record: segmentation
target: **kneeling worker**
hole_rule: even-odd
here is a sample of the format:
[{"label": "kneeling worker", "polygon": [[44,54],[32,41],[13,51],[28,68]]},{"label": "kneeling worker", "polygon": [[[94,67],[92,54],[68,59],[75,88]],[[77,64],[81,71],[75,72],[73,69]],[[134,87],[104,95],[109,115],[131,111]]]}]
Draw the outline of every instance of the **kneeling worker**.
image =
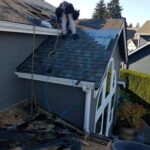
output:
[{"label": "kneeling worker", "polygon": [[[79,11],[74,10],[74,8],[72,4],[65,1],[64,2],[63,1],[57,9],[56,7],[56,13],[57,19],[59,22],[61,18],[62,32],[62,38],[64,38],[65,39],[67,35],[68,31],[68,26],[67,28],[68,23],[69,23],[73,37],[73,39],[78,39],[78,36],[76,32],[75,20],[77,19],[79,15]],[[75,16],[77,17],[72,17]]]}]

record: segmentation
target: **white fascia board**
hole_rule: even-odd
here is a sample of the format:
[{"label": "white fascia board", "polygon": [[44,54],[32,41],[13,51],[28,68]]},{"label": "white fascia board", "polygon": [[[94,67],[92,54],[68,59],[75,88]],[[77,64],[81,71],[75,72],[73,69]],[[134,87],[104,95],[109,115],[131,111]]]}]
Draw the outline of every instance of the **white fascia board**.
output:
[{"label": "white fascia board", "polygon": [[128,55],[127,44],[126,35],[126,31],[125,22],[122,27],[124,39],[125,52],[125,56],[126,62],[125,63],[129,62],[128,61]]},{"label": "white fascia board", "polygon": [[41,75],[35,74],[31,75],[33,74],[25,73],[15,72],[15,73],[19,78],[32,79],[38,81],[40,81],[52,83],[66,85],[75,87],[79,87],[83,88],[85,87],[91,89],[95,89],[95,83],[86,81],[80,81],[78,85],[77,82],[78,84],[78,80],[68,79],[64,78],[60,78],[48,76]]},{"label": "white fascia board", "polygon": [[59,35],[61,32],[61,30],[49,28],[36,26],[25,24],[10,22],[4,21],[0,21],[0,31],[7,32],[23,33],[30,34],[34,34],[34,26],[35,28],[35,34],[44,35]]},{"label": "white fascia board", "polygon": [[150,36],[150,33],[136,33],[137,35],[144,36]]},{"label": "white fascia board", "polygon": [[146,44],[136,49],[132,52],[127,55],[129,56],[140,50],[145,47],[149,45],[150,45],[150,42],[147,42]]}]

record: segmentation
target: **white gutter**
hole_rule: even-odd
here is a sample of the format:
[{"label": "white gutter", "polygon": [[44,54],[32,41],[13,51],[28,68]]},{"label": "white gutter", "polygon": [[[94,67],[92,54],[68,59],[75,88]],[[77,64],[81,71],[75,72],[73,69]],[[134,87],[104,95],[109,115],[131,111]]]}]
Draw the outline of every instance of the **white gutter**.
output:
[{"label": "white gutter", "polygon": [[[32,25],[17,23],[4,21],[0,21],[0,31],[7,32],[23,33],[29,34],[33,34],[34,32],[34,26]],[[44,35],[59,35],[61,32],[61,30],[49,28],[43,27],[35,26],[35,34]]]},{"label": "white gutter", "polygon": [[92,89],[88,88],[85,86],[83,88],[84,93],[85,91],[86,93],[85,105],[84,118],[84,126],[83,127],[85,132],[89,133],[90,131],[89,127],[90,121],[90,117],[91,103]]},{"label": "white gutter", "polygon": [[127,55],[129,56],[133,54],[143,48],[149,45],[150,45],[150,42],[147,42],[147,43],[136,49]]},{"label": "white gutter", "polygon": [[136,35],[139,35],[142,36],[140,35],[145,36],[150,36],[150,33],[136,33]]},{"label": "white gutter", "polygon": [[92,82],[84,81],[80,81],[80,82],[77,80],[63,78],[59,78],[55,77],[47,76],[35,74],[34,73],[32,77],[32,74],[28,73],[24,73],[16,72],[15,73],[18,77],[28,79],[32,79],[33,76],[33,80],[46,82],[59,84],[71,86],[84,88],[83,87],[85,86],[91,89],[94,89],[95,88],[95,84]]}]

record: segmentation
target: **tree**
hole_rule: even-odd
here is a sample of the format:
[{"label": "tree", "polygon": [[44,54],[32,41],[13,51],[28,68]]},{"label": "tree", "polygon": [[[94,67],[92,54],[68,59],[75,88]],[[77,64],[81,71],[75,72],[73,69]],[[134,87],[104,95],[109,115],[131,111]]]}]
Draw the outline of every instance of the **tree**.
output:
[{"label": "tree", "polygon": [[132,23],[130,23],[128,27],[133,27]]},{"label": "tree", "polygon": [[104,0],[100,0],[97,4],[93,14],[93,18],[95,19],[96,18],[106,18],[107,12],[106,7],[106,3],[105,5]]},{"label": "tree", "polygon": [[139,28],[140,26],[140,24],[138,22],[136,25],[136,28]]},{"label": "tree", "polygon": [[108,17],[113,18],[121,18],[122,17],[121,13],[123,9],[122,8],[120,5],[119,0],[111,0],[107,5]]}]

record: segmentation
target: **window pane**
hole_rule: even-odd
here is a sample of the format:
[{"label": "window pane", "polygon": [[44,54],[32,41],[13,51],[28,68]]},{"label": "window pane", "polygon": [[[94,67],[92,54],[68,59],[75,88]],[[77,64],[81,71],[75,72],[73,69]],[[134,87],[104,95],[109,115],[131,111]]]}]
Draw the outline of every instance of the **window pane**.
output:
[{"label": "window pane", "polygon": [[101,90],[100,96],[98,100],[98,105],[97,110],[98,110],[102,103],[102,92]]},{"label": "window pane", "polygon": [[101,130],[102,122],[102,115],[101,115],[96,124],[96,133],[98,133],[99,134]]},{"label": "window pane", "polygon": [[110,91],[111,80],[112,72],[112,65],[110,65],[107,75],[107,79],[106,88],[106,97],[109,95]]}]

